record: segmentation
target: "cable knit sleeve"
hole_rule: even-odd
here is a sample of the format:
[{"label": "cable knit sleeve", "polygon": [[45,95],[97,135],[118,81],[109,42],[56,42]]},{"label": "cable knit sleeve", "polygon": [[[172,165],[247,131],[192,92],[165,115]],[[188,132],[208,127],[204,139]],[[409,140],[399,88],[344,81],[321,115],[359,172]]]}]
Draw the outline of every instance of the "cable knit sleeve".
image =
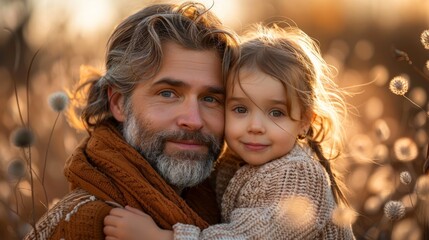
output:
[{"label": "cable knit sleeve", "polygon": [[282,179],[277,182],[282,191],[278,196],[272,196],[275,203],[275,207],[274,212],[276,221],[279,225],[278,231],[289,239],[323,239],[323,231],[327,225],[331,225],[331,216],[336,204],[331,191],[329,179],[322,166],[316,160],[310,159],[306,159],[309,161],[290,161],[286,163],[285,170],[281,175]]},{"label": "cable knit sleeve", "polygon": [[105,202],[101,200],[96,199],[96,197],[81,189],[75,189],[69,193],[52,208],[41,217],[37,223],[36,228],[31,231],[24,239],[27,240],[48,239],[52,240],[63,239],[104,239],[103,226],[104,216],[108,215],[112,207]]},{"label": "cable knit sleeve", "polygon": [[250,167],[239,170],[228,186],[223,201],[223,214],[227,223],[211,226],[201,232],[197,227],[178,223],[174,225],[175,239],[184,239],[188,240],[195,239],[315,239],[324,238],[323,230],[332,223],[330,218],[335,204],[330,188],[328,177],[323,168],[318,162],[307,155],[299,154],[271,162],[260,167]]},{"label": "cable knit sleeve", "polygon": [[67,215],[65,220],[58,229],[62,235],[62,239],[104,239],[105,236],[103,232],[104,222],[104,217],[108,215],[112,207],[103,201],[97,200],[98,201],[89,202],[82,205],[74,214],[72,211],[69,218]]},{"label": "cable knit sleeve", "polygon": [[228,148],[226,150],[218,160],[215,167],[214,175],[215,181],[216,199],[220,207],[223,195],[230,181],[233,177],[235,173],[241,166],[245,164],[245,163],[237,154],[233,152]]}]

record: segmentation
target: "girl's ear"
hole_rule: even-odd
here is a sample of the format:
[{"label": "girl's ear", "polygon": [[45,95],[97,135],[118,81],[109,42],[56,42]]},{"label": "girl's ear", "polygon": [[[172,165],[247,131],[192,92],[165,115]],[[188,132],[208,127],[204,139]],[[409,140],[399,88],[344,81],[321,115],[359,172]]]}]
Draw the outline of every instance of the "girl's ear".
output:
[{"label": "girl's ear", "polygon": [[112,114],[115,119],[119,122],[123,122],[125,121],[124,106],[124,99],[123,95],[113,90],[113,88],[109,86],[107,92],[108,90],[109,107]]},{"label": "girl's ear", "polygon": [[309,111],[304,115],[301,127],[304,130],[302,131],[308,132],[309,128],[310,128],[311,124],[315,119],[316,118],[316,114],[312,111]]}]

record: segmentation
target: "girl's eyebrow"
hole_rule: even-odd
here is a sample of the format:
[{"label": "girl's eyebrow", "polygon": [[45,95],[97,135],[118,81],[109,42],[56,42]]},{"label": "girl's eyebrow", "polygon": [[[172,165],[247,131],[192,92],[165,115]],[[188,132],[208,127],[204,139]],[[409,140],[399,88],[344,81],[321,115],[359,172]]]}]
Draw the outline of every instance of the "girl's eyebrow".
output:
[{"label": "girl's eyebrow", "polygon": [[247,97],[228,97],[227,100],[232,101],[236,101],[248,99]]},{"label": "girl's eyebrow", "polygon": [[[287,103],[287,102],[283,100],[269,99],[267,100],[270,104],[275,105],[286,105]],[[240,101],[249,100],[249,98],[247,97],[229,97],[225,100],[230,101]]]},{"label": "girl's eyebrow", "polygon": [[272,99],[270,100],[269,100],[272,104],[277,105],[286,105],[287,103],[287,102],[283,100],[278,100]]}]

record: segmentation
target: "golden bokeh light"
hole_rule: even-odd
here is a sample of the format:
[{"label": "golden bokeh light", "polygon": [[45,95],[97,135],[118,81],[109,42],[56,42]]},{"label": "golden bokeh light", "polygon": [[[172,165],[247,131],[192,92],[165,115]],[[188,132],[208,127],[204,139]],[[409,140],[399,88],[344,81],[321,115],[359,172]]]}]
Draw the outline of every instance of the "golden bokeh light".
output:
[{"label": "golden bokeh light", "polygon": [[[339,223],[352,223],[356,239],[417,239],[423,236],[421,215],[429,216],[429,208],[421,209],[429,200],[429,179],[422,171],[426,158],[429,136],[429,66],[426,31],[429,27],[429,1],[415,0],[363,0],[359,1],[333,0],[286,1],[280,0],[198,0],[216,14],[226,26],[240,34],[254,23],[270,23],[277,22],[298,26],[318,42],[324,59],[334,67],[335,81],[341,89],[352,92],[351,96],[347,95],[346,100],[350,106],[349,119],[341,123],[346,131],[345,148],[342,155],[332,161],[344,178],[346,193],[352,209],[337,209],[333,214],[333,219]],[[10,135],[29,120],[36,139],[31,149],[31,156],[34,181],[36,217],[40,217],[46,210],[45,205],[50,207],[67,193],[69,186],[62,170],[66,160],[87,133],[72,129],[61,112],[48,149],[48,140],[57,112],[50,110],[47,99],[53,93],[70,87],[79,80],[79,69],[83,64],[103,72],[105,48],[109,35],[122,19],[151,3],[169,2],[180,3],[186,0],[132,0],[128,1],[112,0],[80,0],[68,1],[46,0],[0,0],[0,27],[5,30],[0,33],[0,146],[0,238],[16,240],[31,228],[28,217],[32,214],[31,197],[31,185],[28,166],[21,168],[28,161],[29,151],[14,147]],[[280,220],[292,219],[293,223],[307,224],[314,220],[314,207],[308,199],[298,197],[283,200]],[[384,205],[391,200],[398,201],[403,204],[407,212],[403,219],[393,222],[387,221],[384,215]],[[42,189],[40,182],[44,160],[47,155],[46,180]],[[400,173],[407,170],[411,181],[407,184],[401,183]],[[29,66],[32,58],[39,49],[30,72]],[[400,81],[394,82],[389,90],[389,83],[398,76]],[[22,159],[21,165],[10,164],[17,159]],[[22,203],[16,203],[16,198],[22,198]],[[48,196],[45,202],[44,189]],[[360,213],[354,217],[353,211]]]}]

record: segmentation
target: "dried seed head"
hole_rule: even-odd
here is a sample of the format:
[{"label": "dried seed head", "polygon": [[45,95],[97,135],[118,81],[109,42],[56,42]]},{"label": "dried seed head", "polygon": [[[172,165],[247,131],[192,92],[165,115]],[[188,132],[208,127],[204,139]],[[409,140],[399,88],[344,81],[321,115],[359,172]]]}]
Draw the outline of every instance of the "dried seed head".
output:
[{"label": "dried seed head", "polygon": [[400,182],[405,185],[407,185],[411,183],[412,179],[410,173],[408,171],[404,171],[400,173]]},{"label": "dried seed head", "polygon": [[405,61],[409,63],[411,62],[407,53],[398,49],[395,48],[393,51],[394,56],[397,61]]},{"label": "dried seed head", "polygon": [[50,106],[54,111],[59,112],[63,111],[67,106],[69,102],[69,99],[66,93],[64,92],[59,91],[59,92],[52,93],[48,98],[48,102]]},{"label": "dried seed head", "polygon": [[25,176],[26,172],[26,163],[21,159],[15,159],[9,163],[7,171],[9,177],[13,179],[19,179]]},{"label": "dried seed head", "polygon": [[421,43],[423,44],[424,48],[429,50],[429,30],[426,30],[422,32],[421,37]]},{"label": "dried seed head", "polygon": [[12,134],[12,142],[15,146],[20,147],[26,147],[31,146],[34,142],[34,135],[30,129],[25,127],[23,127],[15,130]]},{"label": "dried seed head", "polygon": [[409,85],[408,81],[403,77],[401,76],[396,76],[390,81],[389,88],[391,92],[397,95],[403,95],[408,92]]},{"label": "dried seed head", "polygon": [[381,141],[385,141],[390,138],[391,132],[390,128],[385,120],[379,119],[375,121],[374,125],[374,129],[376,137]]},{"label": "dried seed head", "polygon": [[418,155],[418,148],[416,144],[412,139],[405,137],[396,140],[394,144],[393,149],[395,155],[398,160],[401,161],[406,162],[414,160]]},{"label": "dried seed head", "polygon": [[405,206],[399,201],[390,201],[385,204],[384,209],[385,216],[391,221],[396,221],[402,218],[405,214]]}]

